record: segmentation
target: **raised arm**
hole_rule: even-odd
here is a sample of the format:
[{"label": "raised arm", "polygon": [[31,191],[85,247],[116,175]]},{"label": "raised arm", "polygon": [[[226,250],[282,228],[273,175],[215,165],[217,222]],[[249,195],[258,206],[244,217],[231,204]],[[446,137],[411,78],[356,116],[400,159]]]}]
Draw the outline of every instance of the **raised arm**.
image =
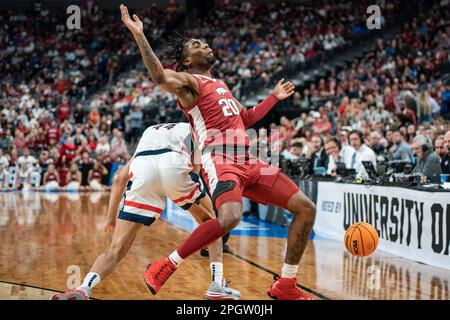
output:
[{"label": "raised arm", "polygon": [[123,22],[132,33],[138,46],[145,65],[153,81],[167,91],[177,95],[183,107],[188,107],[194,102],[199,91],[199,86],[197,81],[191,74],[183,72],[178,72],[168,69],[164,69],[161,63],[151,47],[143,31],[143,24],[137,15],[133,14],[133,21],[130,17],[127,7],[122,4],[120,8]]},{"label": "raised arm", "polygon": [[246,128],[250,127],[257,122],[266,116],[269,111],[280,101],[285,99],[293,95],[295,91],[295,86],[290,82],[284,82],[284,79],[281,79],[272,91],[267,98],[257,105],[249,109],[244,108],[238,101],[236,101],[241,110],[240,111],[240,115],[243,121]]}]

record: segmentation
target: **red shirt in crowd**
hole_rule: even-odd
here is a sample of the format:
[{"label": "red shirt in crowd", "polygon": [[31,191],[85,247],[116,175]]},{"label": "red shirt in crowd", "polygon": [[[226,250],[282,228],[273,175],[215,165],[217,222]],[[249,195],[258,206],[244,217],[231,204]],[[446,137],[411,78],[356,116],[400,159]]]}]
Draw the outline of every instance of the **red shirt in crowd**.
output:
[{"label": "red shirt in crowd", "polygon": [[91,141],[88,145],[90,149],[89,151],[91,152],[95,151],[97,145],[97,141],[96,140],[92,140],[94,141]]},{"label": "red shirt in crowd", "polygon": [[407,116],[410,120],[412,125],[413,124],[415,126],[417,125],[416,121],[416,117],[414,112],[410,109],[406,108],[403,112],[403,114]]},{"label": "red shirt in crowd", "polygon": [[49,128],[47,131],[46,137],[46,141],[47,143],[52,139],[56,140],[54,141],[59,141],[59,129],[57,128]]},{"label": "red shirt in crowd", "polygon": [[60,158],[61,164],[63,164],[69,166],[76,155],[76,149],[74,145],[70,142],[66,142],[68,143],[63,144],[60,150]]},{"label": "red shirt in crowd", "polygon": [[45,130],[43,131],[47,131],[50,128],[51,124],[51,120],[49,119],[44,119],[40,121],[40,126]]},{"label": "red shirt in crowd", "polygon": [[63,94],[66,91],[70,89],[71,83],[70,81],[62,79],[61,79],[57,81],[56,86],[56,90],[57,90],[59,94]]},{"label": "red shirt in crowd", "polygon": [[69,104],[66,102],[61,102],[63,103],[59,104],[56,110],[57,116],[60,122],[62,122],[67,119],[70,119],[71,113],[72,112],[70,104]]},{"label": "red shirt in crowd", "polygon": [[67,173],[69,172],[72,161],[75,157],[76,156],[75,147],[72,143],[68,142],[65,144],[63,144],[60,150],[58,162],[58,172],[60,176],[60,184],[62,185],[66,185],[67,183]]},{"label": "red shirt in crowd", "polygon": [[394,112],[395,110],[395,102],[397,94],[396,92],[392,92],[386,97],[385,98],[385,105],[386,109],[390,112]]}]

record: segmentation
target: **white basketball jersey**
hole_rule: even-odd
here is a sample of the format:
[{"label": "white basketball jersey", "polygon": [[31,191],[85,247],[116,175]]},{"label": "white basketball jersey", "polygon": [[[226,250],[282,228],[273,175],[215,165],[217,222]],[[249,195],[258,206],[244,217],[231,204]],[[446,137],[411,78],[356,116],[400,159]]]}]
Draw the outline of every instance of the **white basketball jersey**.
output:
[{"label": "white basketball jersey", "polygon": [[186,152],[190,155],[193,151],[193,143],[190,124],[186,123],[167,123],[163,124],[160,124],[148,127],[144,132],[140,140],[136,149],[135,154],[144,151],[168,148],[175,151]]}]

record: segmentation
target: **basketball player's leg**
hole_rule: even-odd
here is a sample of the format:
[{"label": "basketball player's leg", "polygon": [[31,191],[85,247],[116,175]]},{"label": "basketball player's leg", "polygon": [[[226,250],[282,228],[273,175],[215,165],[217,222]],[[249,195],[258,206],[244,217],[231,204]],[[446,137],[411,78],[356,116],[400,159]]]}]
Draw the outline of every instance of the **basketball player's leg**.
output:
[{"label": "basketball player's leg", "polygon": [[[216,218],[213,213],[213,209],[211,200],[208,195],[200,200],[199,204],[193,204],[188,210],[192,215],[196,221],[199,225],[211,219],[215,219]],[[223,249],[222,240],[221,238],[209,245],[208,250],[209,248],[209,256],[211,264],[216,263],[222,263],[223,257]]]},{"label": "basketball player's leg", "polygon": [[[222,250],[222,232],[218,233],[213,237],[207,241],[203,240],[202,233],[197,233],[198,227],[188,239],[192,239],[197,240],[188,244],[196,246],[200,243],[201,247],[199,248],[186,245],[187,241],[166,258],[153,262],[151,267],[146,272],[144,277],[151,292],[155,294],[164,282],[157,279],[152,279],[152,270],[168,267],[167,279],[184,260],[188,256],[206,246],[208,246],[211,253],[210,257],[211,263],[210,265],[212,278],[212,282],[205,296],[209,299],[219,298],[224,299],[238,299],[240,295],[239,291],[227,287],[223,277]],[[189,210],[194,217],[201,226],[207,225],[211,223],[218,225],[217,220],[214,215],[211,200],[207,195],[202,184],[199,176],[193,172],[181,162],[179,165],[178,171],[173,168],[170,172],[165,174],[162,180],[162,185],[167,195],[172,201],[186,210]],[[176,163],[177,159],[173,159],[172,164]],[[206,232],[211,229],[205,229]]]},{"label": "basketball player's leg", "polygon": [[142,228],[143,225],[138,223],[118,219],[115,228],[113,238],[110,245],[106,251],[101,254],[94,263],[90,271],[99,275],[101,279],[103,279],[110,274],[121,260],[125,257],[134,241],[138,231]]},{"label": "basketball player's leg", "polygon": [[238,176],[230,175],[224,175],[224,180],[219,182],[213,195],[213,201],[218,213],[218,220],[225,233],[232,231],[240,222],[242,217],[242,184]]},{"label": "basketball player's leg", "polygon": [[[300,261],[305,251],[314,222],[316,211],[315,204],[300,191],[298,191],[291,196],[287,202],[278,204],[279,206],[288,210],[293,214],[293,219],[288,231],[287,247],[285,259],[282,267],[281,278],[277,278],[268,291],[269,296],[275,299],[304,300],[313,300],[314,298],[306,294],[297,288],[297,274]],[[284,186],[295,183],[282,174],[277,181],[274,191],[279,190]]]},{"label": "basketball player's leg", "polygon": [[[239,291],[229,287],[224,277],[223,254],[223,247],[222,238],[220,238],[208,245],[210,264],[211,278],[211,283],[205,294],[206,299],[211,300],[236,300],[242,296]],[[193,204],[189,210],[197,222],[197,223],[201,224],[211,219],[217,219],[213,213],[213,209],[211,200],[209,196],[205,196],[198,204]]]},{"label": "basketball player's leg", "polygon": [[275,176],[262,176],[259,182],[244,192],[245,196],[257,202],[265,204],[269,203],[285,209],[289,211],[293,214],[293,219],[288,231],[287,248],[280,279],[275,282],[269,292],[272,297],[279,299],[306,299],[310,298],[291,284],[295,282],[299,263],[306,248],[315,218],[316,210],[314,203],[303,194],[298,186],[290,179],[279,171]]},{"label": "basketball player's leg", "polygon": [[229,173],[226,177],[221,177],[213,193],[212,200],[218,210],[218,219],[211,219],[199,225],[185,241],[168,257],[153,262],[146,272],[144,278],[150,290],[153,294],[157,293],[161,287],[175,270],[176,266],[180,264],[185,259],[202,248],[221,238],[225,234],[234,228],[239,222],[242,212],[242,193],[238,176]]},{"label": "basketball player's leg", "polygon": [[82,285],[76,290],[83,290],[87,296],[91,296],[91,290],[102,280],[111,274],[121,260],[125,257],[132,245],[138,232],[142,228],[143,224],[118,219],[115,226],[113,238],[109,247],[101,254],[98,257],[91,268],[89,272],[84,279]]},{"label": "basketball player's leg", "polygon": [[138,223],[118,219],[114,232],[113,238],[110,245],[103,253],[99,255],[88,273],[85,277],[81,285],[73,291],[60,294],[53,295],[51,299],[54,300],[87,300],[91,296],[92,290],[100,281],[104,279],[113,272],[117,265],[126,255],[135,239],[137,233],[143,225]]},{"label": "basketball player's leg", "polygon": [[315,217],[316,210],[313,202],[307,197],[303,193],[295,183],[280,171],[276,176],[273,186],[265,183],[259,183],[253,186],[249,191],[243,194],[256,202],[263,203],[269,203],[285,209],[293,214],[293,219],[288,232],[288,241],[287,250],[285,258],[285,263],[292,265],[298,265],[306,247]]},{"label": "basketball player's leg", "polygon": [[285,209],[291,212],[294,216],[288,232],[288,240],[285,261],[286,264],[294,265],[298,265],[302,256],[303,256],[314,222],[316,211],[315,204],[300,191],[297,191],[289,200]]},{"label": "basketball player's leg", "polygon": [[118,263],[123,259],[133,243],[137,233],[142,226],[142,224],[117,218],[121,201],[125,192],[130,175],[130,168],[132,161],[131,159],[124,168],[118,171],[114,177],[108,207],[107,218],[107,222],[104,230],[108,232],[113,232],[113,238],[109,247],[97,258],[83,282],[80,289],[83,289],[89,293],[93,286],[110,274],[115,268]]},{"label": "basketball player's leg", "polygon": [[181,257],[187,258],[187,257],[218,239],[238,225],[242,214],[242,190],[239,177],[234,174],[227,173],[221,176],[219,181],[215,187],[211,199],[218,213],[218,218],[207,221],[200,225],[183,244],[180,245],[177,250]]},{"label": "basketball player's leg", "polygon": [[[200,225],[217,222],[216,218],[213,212],[213,208],[210,197],[208,196],[200,178],[198,174],[192,172],[190,167],[188,167],[181,161],[177,172],[173,167],[170,174],[165,174],[162,183],[164,189],[168,198],[184,209],[189,211]],[[222,262],[222,246],[221,237],[211,239],[207,245],[212,249],[211,262]],[[180,254],[176,249],[169,257],[176,267],[190,254]],[[179,159],[173,159],[172,165]],[[193,233],[197,231],[195,229]]]},{"label": "basketball player's leg", "polygon": [[[90,271],[86,276],[81,286],[71,292],[52,296],[52,300],[65,300],[69,299],[82,300],[88,299],[91,293],[92,288],[97,285],[100,281],[109,275],[128,252],[136,236],[137,232],[141,229],[142,225],[150,226],[159,216],[163,211],[165,204],[164,196],[160,195],[160,191],[154,188],[155,175],[155,171],[151,169],[152,164],[145,161],[140,158],[136,158],[119,173],[113,183],[113,190],[109,204],[108,211],[108,220],[115,220],[118,211],[119,213],[117,221],[108,221],[108,226],[114,228],[114,232],[112,241],[110,245],[96,260]],[[119,210],[121,194],[125,189],[122,206]],[[127,173],[129,167],[130,174]]]}]

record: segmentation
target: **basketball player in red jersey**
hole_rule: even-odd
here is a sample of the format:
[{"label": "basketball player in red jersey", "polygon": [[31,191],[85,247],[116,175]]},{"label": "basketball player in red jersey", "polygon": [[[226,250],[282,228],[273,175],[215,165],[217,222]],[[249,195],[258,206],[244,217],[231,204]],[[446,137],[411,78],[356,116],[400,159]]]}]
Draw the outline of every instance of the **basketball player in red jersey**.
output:
[{"label": "basketball player in red jersey", "polygon": [[316,213],[315,205],[302,193],[297,185],[276,168],[253,157],[248,154],[249,138],[244,130],[264,117],[275,105],[278,101],[290,97],[294,92],[294,84],[280,81],[270,95],[260,104],[248,110],[242,107],[232,95],[224,82],[211,77],[210,70],[216,60],[213,52],[208,45],[200,40],[181,37],[171,39],[170,47],[166,52],[166,58],[172,58],[177,66],[176,70],[165,69],[151,48],[144,34],[142,21],[134,14],[132,20],[125,5],[120,5],[122,21],[132,33],[140,50],[145,65],[151,77],[162,89],[177,95],[181,107],[187,116],[198,139],[199,147],[202,152],[201,159],[204,177],[208,185],[214,206],[218,215],[218,219],[210,220],[202,224],[169,256],[151,263],[144,275],[144,280],[152,293],[156,294],[180,263],[189,256],[229,232],[239,224],[242,214],[242,195],[262,204],[269,203],[289,210],[294,216],[288,232],[287,249],[281,277],[277,277],[268,291],[268,295],[274,299],[307,300],[314,299],[298,289],[296,276],[299,263],[307,244]]}]

